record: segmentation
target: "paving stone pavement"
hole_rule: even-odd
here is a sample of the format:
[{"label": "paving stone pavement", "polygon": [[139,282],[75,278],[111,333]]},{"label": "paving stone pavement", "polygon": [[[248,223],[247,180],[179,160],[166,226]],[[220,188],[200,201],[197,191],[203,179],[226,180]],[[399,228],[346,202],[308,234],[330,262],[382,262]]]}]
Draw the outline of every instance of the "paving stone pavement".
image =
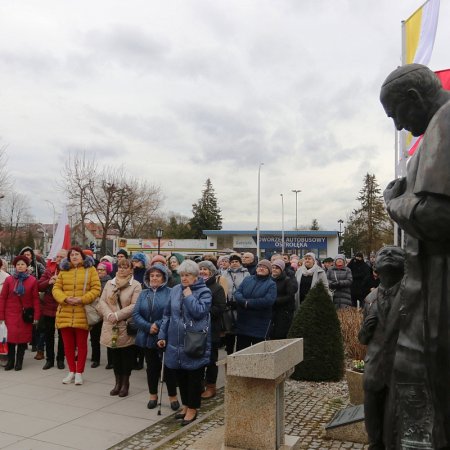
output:
[{"label": "paving stone pavement", "polygon": [[[285,386],[285,430],[286,434],[302,437],[301,449],[364,449],[368,447],[361,444],[324,439],[324,427],[331,419],[336,412],[349,404],[347,386],[345,381],[334,383],[313,383],[288,380]],[[224,392],[222,387],[215,399],[203,402],[199,421],[189,426],[186,430],[180,429],[179,425],[172,415],[111,448],[111,450],[133,450],[154,449],[167,450],[171,449],[186,450],[200,437],[209,431],[224,424],[223,396]]]}]

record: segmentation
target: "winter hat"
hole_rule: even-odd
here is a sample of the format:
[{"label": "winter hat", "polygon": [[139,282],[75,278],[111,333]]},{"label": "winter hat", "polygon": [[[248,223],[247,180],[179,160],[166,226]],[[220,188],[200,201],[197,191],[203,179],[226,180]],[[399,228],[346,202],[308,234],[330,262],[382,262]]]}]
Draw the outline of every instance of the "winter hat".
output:
[{"label": "winter hat", "polygon": [[211,275],[212,276],[213,276],[217,273],[217,269],[214,264],[210,261],[209,260],[205,260],[198,263],[199,268],[205,267],[206,268],[210,271]]},{"label": "winter hat", "polygon": [[336,262],[337,259],[341,259],[344,261],[344,265],[346,263],[346,259],[345,255],[341,254],[339,254],[334,258],[334,262]]},{"label": "winter hat", "polygon": [[136,252],[138,253],[133,254],[131,260],[134,261],[132,260],[140,261],[143,265],[143,267],[146,267],[148,260],[147,262],[147,258],[145,254],[140,252]]},{"label": "winter hat", "polygon": [[112,256],[106,255],[102,257],[100,261],[103,262],[107,261],[108,262],[112,264],[114,263],[114,258]]},{"label": "winter hat", "polygon": [[358,257],[363,258],[364,257],[362,252],[357,252],[355,255],[355,257]]},{"label": "winter hat", "polygon": [[185,259],[183,255],[179,253],[172,253],[167,260],[170,261],[171,258],[174,257],[176,258],[179,264],[181,264]]},{"label": "winter hat", "polygon": [[92,258],[93,254],[92,250],[88,249],[84,249],[83,252],[86,256],[91,256]]},{"label": "winter hat", "polygon": [[232,254],[229,258],[230,264],[233,261],[237,260],[238,261],[242,264],[242,260],[240,256],[236,254]]},{"label": "winter hat", "polygon": [[97,268],[103,268],[105,269],[107,274],[110,274],[112,271],[113,267],[111,263],[107,261],[101,261],[97,266]]},{"label": "winter hat", "polygon": [[127,251],[125,249],[121,249],[117,251],[116,256],[120,254],[124,255],[126,259],[127,257],[127,260],[129,256]]},{"label": "winter hat", "polygon": [[322,262],[323,263],[331,263],[333,262],[333,258],[329,257],[325,258]]},{"label": "winter hat", "polygon": [[313,252],[309,252],[305,254],[304,257],[309,256],[315,260],[316,260],[316,256]]},{"label": "winter hat", "polygon": [[[269,272],[270,273],[272,269],[272,264],[269,260],[265,259],[261,260],[257,265],[258,266],[262,266],[267,268]],[[283,263],[284,265],[284,262]]]},{"label": "winter hat", "polygon": [[13,266],[17,266],[16,265],[19,261],[23,261],[28,266],[30,265],[30,261],[26,256],[22,255],[17,255],[13,260]]},{"label": "winter hat", "polygon": [[164,256],[158,254],[158,255],[153,256],[151,260],[150,265],[152,266],[157,263],[164,264],[162,265],[167,265],[167,264],[166,260]]},{"label": "winter hat", "polygon": [[279,267],[282,272],[285,268],[285,264],[283,260],[281,259],[275,259],[271,264],[272,266],[276,266]]}]

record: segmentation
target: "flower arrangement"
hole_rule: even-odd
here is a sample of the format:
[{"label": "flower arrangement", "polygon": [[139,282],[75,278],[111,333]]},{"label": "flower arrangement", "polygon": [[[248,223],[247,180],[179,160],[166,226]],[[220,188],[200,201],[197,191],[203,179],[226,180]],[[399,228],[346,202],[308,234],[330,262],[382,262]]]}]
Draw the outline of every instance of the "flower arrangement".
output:
[{"label": "flower arrangement", "polygon": [[364,372],[364,360],[353,360],[353,370],[359,372]]}]

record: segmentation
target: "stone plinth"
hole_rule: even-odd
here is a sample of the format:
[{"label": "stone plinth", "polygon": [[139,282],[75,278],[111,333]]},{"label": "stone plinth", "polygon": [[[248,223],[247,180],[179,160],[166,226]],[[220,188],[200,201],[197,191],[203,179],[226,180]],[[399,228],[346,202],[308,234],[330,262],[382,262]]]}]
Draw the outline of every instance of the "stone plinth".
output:
[{"label": "stone plinth", "polygon": [[364,402],[363,376],[363,373],[358,372],[351,370],[346,370],[346,378],[348,386],[350,401],[351,405],[356,405],[363,404]]},{"label": "stone plinth", "polygon": [[[293,372],[295,365],[303,360],[303,339],[287,339],[262,342],[227,357],[225,400],[225,428],[224,439],[225,447],[244,448],[250,450],[275,450],[288,447],[282,447],[285,443],[284,426],[284,380]],[[295,441],[294,445],[289,448],[295,448]]]}]

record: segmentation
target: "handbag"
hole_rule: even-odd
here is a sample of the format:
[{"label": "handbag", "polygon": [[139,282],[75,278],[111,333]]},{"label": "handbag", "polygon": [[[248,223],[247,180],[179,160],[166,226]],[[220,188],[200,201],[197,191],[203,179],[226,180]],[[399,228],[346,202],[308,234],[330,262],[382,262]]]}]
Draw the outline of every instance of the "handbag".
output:
[{"label": "handbag", "polygon": [[207,342],[208,328],[206,330],[198,331],[191,331],[186,329],[185,333],[184,342],[184,351],[189,357],[197,359],[203,357],[206,351]]},{"label": "handbag", "polygon": [[[184,351],[186,355],[192,358],[197,359],[202,358],[206,351],[207,345],[207,341],[209,326],[209,321],[210,315],[208,314],[207,320],[207,324],[206,328],[200,331],[190,330],[187,329],[187,325],[184,319],[183,307],[181,307],[181,317],[182,315],[185,330],[184,343]],[[192,328],[192,320],[190,325]]]},{"label": "handbag", "polygon": [[225,310],[222,313],[220,319],[221,327],[221,331],[225,333],[229,333],[233,334],[235,331],[237,316],[237,311],[233,309],[232,308],[231,306],[227,306]]},{"label": "handbag", "polygon": [[34,320],[34,309],[33,307],[29,307],[25,308],[23,306],[22,313],[22,318],[25,323],[27,323],[32,324]]},{"label": "handbag", "polygon": [[[92,302],[92,303],[84,305],[84,310],[86,315],[86,319],[89,327],[91,327],[102,321],[103,317],[99,314],[96,308],[99,302],[99,297]],[[88,276],[88,272],[89,271],[85,270],[85,274],[83,290],[83,295],[85,294],[86,290]]]},{"label": "handbag", "polygon": [[131,317],[126,323],[126,330],[128,335],[131,336],[136,336],[138,331],[138,329],[133,319]]},{"label": "handbag", "polygon": [[[126,320],[126,331],[128,335],[133,337],[137,335],[138,329],[138,328],[134,321],[132,317],[130,317],[130,318]],[[122,305],[120,300],[120,296],[119,294],[117,301],[118,299],[118,304],[120,309],[122,309]]]},{"label": "handbag", "polygon": [[5,323],[4,322],[0,324],[0,355],[7,355],[8,353],[7,334],[7,328]]}]

